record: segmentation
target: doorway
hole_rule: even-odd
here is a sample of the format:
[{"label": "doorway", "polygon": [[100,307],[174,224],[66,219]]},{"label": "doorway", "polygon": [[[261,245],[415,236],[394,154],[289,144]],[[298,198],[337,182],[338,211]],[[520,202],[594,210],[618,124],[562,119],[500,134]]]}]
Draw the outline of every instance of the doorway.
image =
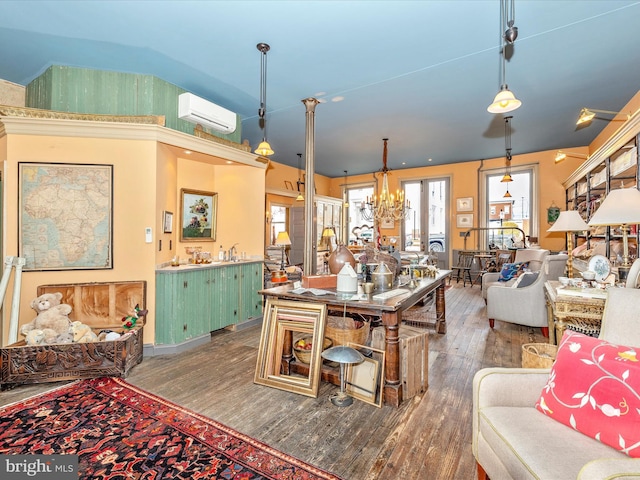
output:
[{"label": "doorway", "polygon": [[403,250],[410,252],[428,253],[437,258],[439,268],[449,269],[449,252],[450,248],[449,227],[450,181],[449,177],[403,182],[405,196],[411,207],[409,214],[403,223],[401,235]]}]

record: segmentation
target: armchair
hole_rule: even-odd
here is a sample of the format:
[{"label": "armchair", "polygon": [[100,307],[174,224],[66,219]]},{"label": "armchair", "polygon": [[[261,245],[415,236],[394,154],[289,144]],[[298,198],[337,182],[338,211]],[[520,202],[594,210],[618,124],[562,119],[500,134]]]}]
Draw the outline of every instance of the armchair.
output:
[{"label": "armchair", "polygon": [[511,285],[503,286],[504,282],[497,282],[487,287],[487,315],[492,329],[496,320],[534,327],[540,327],[544,336],[549,337],[549,326],[544,289],[544,283],[550,279],[557,279],[564,272],[568,257],[565,253],[557,255],[545,255],[542,265],[534,282],[527,286],[515,288]]},{"label": "armchair", "polygon": [[[518,249],[516,253],[514,260],[515,263],[524,262],[529,262],[529,270],[535,272],[539,271],[545,258],[550,253],[549,250],[541,249]],[[511,285],[514,281],[506,282],[499,282],[498,280],[500,272],[486,272],[482,278],[482,293],[483,299],[487,300],[487,291],[490,285]]]},{"label": "armchair", "polygon": [[[640,459],[632,458],[548,417],[536,410],[535,403],[548,379],[549,369],[499,368],[485,368],[476,373],[473,383],[473,429],[472,450],[477,462],[478,480],[485,480],[487,476],[494,480],[510,478],[553,480],[576,479],[580,480],[640,478]],[[614,288],[609,290],[599,337],[610,342],[640,347],[640,289]]]}]

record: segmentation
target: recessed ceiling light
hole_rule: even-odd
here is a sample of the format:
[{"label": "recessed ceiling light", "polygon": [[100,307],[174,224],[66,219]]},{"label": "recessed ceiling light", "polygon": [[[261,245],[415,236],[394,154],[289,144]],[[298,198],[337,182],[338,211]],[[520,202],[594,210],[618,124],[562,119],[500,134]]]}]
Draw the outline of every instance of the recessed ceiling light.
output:
[{"label": "recessed ceiling light", "polygon": [[332,102],[340,102],[344,100],[344,97],[342,96],[336,96],[331,99]]},{"label": "recessed ceiling light", "polygon": [[235,162],[228,160],[225,162],[228,164],[232,164]]},{"label": "recessed ceiling light", "polygon": [[403,160],[402,165],[406,165],[406,161],[405,163]]},{"label": "recessed ceiling light", "polygon": [[318,97],[323,96],[327,94],[327,92],[321,91],[322,92],[318,92],[313,96]]},{"label": "recessed ceiling light", "polygon": [[185,150],[184,152],[185,154],[189,155],[193,152],[189,150]]},{"label": "recessed ceiling light", "polygon": [[322,103],[326,103],[327,101],[326,99],[322,98],[318,98],[318,100],[317,98],[318,102],[322,104]]}]

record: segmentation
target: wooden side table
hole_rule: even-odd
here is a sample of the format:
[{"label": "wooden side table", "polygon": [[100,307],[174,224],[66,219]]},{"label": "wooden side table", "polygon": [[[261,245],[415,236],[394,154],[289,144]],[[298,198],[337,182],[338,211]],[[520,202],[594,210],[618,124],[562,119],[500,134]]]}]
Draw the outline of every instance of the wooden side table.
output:
[{"label": "wooden side table", "polygon": [[547,281],[545,284],[545,294],[547,302],[547,307],[549,326],[549,342],[554,344],[559,342],[568,324],[577,324],[581,322],[586,322],[599,325],[602,319],[606,299],[586,296],[574,296],[562,295],[562,289],[558,289],[562,285],[557,281]]}]

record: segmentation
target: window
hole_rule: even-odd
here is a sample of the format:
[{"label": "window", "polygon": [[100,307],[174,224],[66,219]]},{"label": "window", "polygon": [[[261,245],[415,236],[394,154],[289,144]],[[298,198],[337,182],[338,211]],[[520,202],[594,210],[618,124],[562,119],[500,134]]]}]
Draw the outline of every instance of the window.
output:
[{"label": "window", "polygon": [[275,205],[271,205],[270,210],[271,227],[270,238],[270,245],[273,245],[279,233],[283,231],[287,231],[288,209],[287,207]]},{"label": "window", "polygon": [[363,186],[354,188],[347,188],[347,201],[349,205],[347,213],[348,217],[345,222],[347,228],[348,244],[353,245],[358,245],[373,241],[374,225],[373,220],[368,220],[364,219],[361,212],[361,208],[368,198],[371,199],[374,194],[374,190],[373,186]]}]

